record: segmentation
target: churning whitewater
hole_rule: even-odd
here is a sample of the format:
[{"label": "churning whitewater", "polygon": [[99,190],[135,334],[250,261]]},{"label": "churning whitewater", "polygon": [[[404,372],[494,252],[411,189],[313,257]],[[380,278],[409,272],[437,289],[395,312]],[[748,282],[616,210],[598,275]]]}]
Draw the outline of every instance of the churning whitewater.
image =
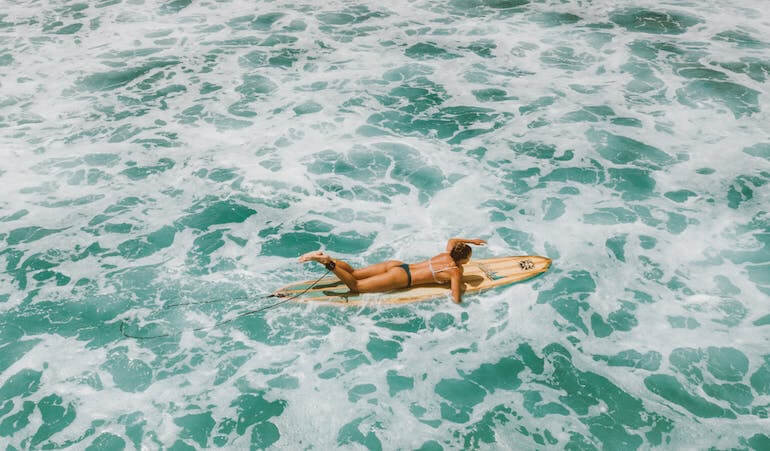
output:
[{"label": "churning whitewater", "polygon": [[[0,1],[0,441],[9,449],[422,449],[770,449],[770,115],[770,14],[763,0],[715,2],[495,0],[297,1],[190,0]],[[536,279],[465,298],[459,306],[444,298],[396,307],[372,304],[357,308],[286,304],[211,327],[274,301],[260,297],[292,282],[317,279],[325,269],[295,261],[302,253],[321,249],[357,267],[389,259],[415,263],[442,251],[448,237],[483,237],[489,246],[475,249],[474,258],[537,254],[553,259],[551,270]],[[126,338],[125,334],[166,336],[147,341]]]}]

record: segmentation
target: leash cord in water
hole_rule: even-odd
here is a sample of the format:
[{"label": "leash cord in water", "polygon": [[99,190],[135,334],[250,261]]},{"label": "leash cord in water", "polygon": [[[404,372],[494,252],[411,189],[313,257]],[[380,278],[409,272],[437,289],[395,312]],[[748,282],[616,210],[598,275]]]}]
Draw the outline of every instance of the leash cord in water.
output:
[{"label": "leash cord in water", "polygon": [[274,294],[266,294],[268,295],[256,296],[257,297],[246,296],[235,298],[224,298],[207,301],[193,302],[189,302],[169,304],[162,306],[163,310],[170,309],[176,307],[186,306],[191,305],[200,305],[216,303],[227,302],[235,302],[244,300],[255,299],[255,300],[271,298],[277,296]]},{"label": "leash cord in water", "polygon": [[[124,337],[142,340],[176,336],[180,335],[186,331],[198,331],[212,329],[231,322],[243,317],[259,313],[269,309],[274,308],[298,297],[306,293],[318,284],[318,283],[332,271],[328,270],[303,291],[288,297],[278,302],[257,309],[244,312],[232,318],[214,324],[214,325],[182,330],[174,333],[169,333],[147,336],[142,336],[132,335],[125,332],[126,321],[121,321],[120,332]],[[271,297],[281,297],[281,294],[271,294],[255,298],[258,299],[263,299]],[[170,306],[219,302],[223,300],[217,301],[212,301],[196,303],[178,304],[174,304]]]}]

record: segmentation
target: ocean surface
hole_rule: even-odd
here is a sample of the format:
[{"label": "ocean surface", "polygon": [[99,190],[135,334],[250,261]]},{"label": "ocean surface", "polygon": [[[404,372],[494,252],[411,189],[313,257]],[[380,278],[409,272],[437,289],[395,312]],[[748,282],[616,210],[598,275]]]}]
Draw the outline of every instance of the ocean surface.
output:
[{"label": "ocean surface", "polygon": [[[770,15],[766,1],[411,0],[375,1],[108,0],[94,1],[0,0],[0,449],[155,449],[551,449],[770,449]],[[554,259],[552,269],[536,279],[467,298],[458,306],[444,298],[393,308],[373,303],[361,309],[288,303],[236,318],[277,301],[261,297],[286,284],[323,275],[323,266],[297,263],[299,254],[320,248],[358,267],[391,258],[413,263],[442,251],[449,237],[488,239],[473,256],[542,255]]]}]

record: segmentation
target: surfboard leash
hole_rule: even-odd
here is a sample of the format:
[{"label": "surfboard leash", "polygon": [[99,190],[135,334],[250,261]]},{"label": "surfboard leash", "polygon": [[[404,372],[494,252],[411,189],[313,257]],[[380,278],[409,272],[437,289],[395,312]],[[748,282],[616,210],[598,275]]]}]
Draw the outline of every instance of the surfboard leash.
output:
[{"label": "surfboard leash", "polygon": [[254,299],[257,300],[270,298],[277,296],[274,294],[266,294],[268,295],[255,296],[257,297],[246,296],[235,298],[224,298],[207,301],[191,302],[175,303],[171,304],[167,304],[161,307],[161,309],[165,310],[177,307],[192,305],[200,305],[217,303],[226,302],[238,302],[238,301]]},{"label": "surfboard leash", "polygon": [[[172,333],[168,333],[148,336],[142,336],[132,335],[125,332],[126,321],[121,320],[120,331],[124,337],[142,340],[178,336],[187,331],[198,331],[212,329],[231,322],[243,317],[256,314],[276,307],[299,297],[306,293],[316,285],[332,271],[328,270],[324,274],[317,279],[304,290],[301,292],[285,298],[278,302],[256,309],[247,311],[239,314],[234,317],[227,320],[221,321],[210,326],[206,326],[190,329],[186,329]],[[218,302],[222,302],[221,299],[216,301],[208,301],[196,303],[189,303],[173,304],[169,307],[181,305],[202,304]],[[264,299],[272,297],[284,297],[280,294],[275,293],[257,297],[254,299]],[[242,299],[251,299],[249,298],[239,298]]]}]

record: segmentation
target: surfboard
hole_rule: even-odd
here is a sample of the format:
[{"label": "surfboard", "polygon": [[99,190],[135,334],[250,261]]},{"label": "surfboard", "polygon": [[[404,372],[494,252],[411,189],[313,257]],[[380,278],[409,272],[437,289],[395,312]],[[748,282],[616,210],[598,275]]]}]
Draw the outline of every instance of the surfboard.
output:
[{"label": "surfboard", "polygon": [[[317,282],[315,286],[310,287],[315,281],[303,281],[287,285],[277,290],[273,294],[278,297],[289,297],[296,296],[292,301],[297,302],[345,306],[384,305],[403,304],[427,300],[445,296],[450,292],[449,285],[433,284],[422,285],[381,293],[351,293],[345,285],[336,277],[326,277]],[[527,280],[548,270],[551,264],[551,259],[540,256],[512,256],[507,257],[473,260],[464,265],[463,282],[465,286],[464,296],[484,291],[489,289]]]}]

